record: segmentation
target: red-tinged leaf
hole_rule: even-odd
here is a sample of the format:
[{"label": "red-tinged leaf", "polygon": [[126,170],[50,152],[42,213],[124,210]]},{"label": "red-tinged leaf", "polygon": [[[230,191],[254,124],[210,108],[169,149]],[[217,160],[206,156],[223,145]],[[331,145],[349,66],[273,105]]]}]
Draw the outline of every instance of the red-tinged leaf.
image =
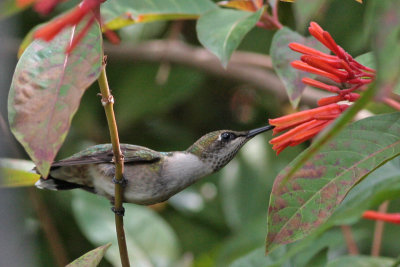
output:
[{"label": "red-tinged leaf", "polygon": [[230,1],[224,1],[218,2],[219,7],[220,6],[234,8],[240,10],[254,12],[259,8],[254,4],[252,0],[232,0]]},{"label": "red-tinged leaf", "polygon": [[37,25],[28,32],[21,43],[19,47],[17,55],[18,59],[20,58],[25,50],[34,40],[34,36],[33,36],[35,31],[44,24],[41,24]]},{"label": "red-tinged leaf", "polygon": [[400,113],[393,113],[367,118],[350,125],[327,143],[292,176],[289,180],[287,175],[307,151],[302,154],[277,176],[272,190],[268,218],[267,252],[280,245],[289,243],[307,236],[310,232],[328,219],[350,190],[355,185],[381,165],[400,154]]},{"label": "red-tinged leaf", "polygon": [[96,80],[99,75],[102,62],[102,41],[100,27],[95,22],[85,37],[69,55],[64,51],[74,36],[78,34],[85,20],[76,28],[68,28],[64,30],[54,39],[50,42],[36,40],[32,42],[22,55],[17,65],[11,85],[8,102],[9,120],[12,132],[25,149],[43,176],[47,176],[49,168],[64,140],[68,132],[72,118],[78,107],[84,91]]},{"label": "red-tinged leaf", "polygon": [[107,250],[111,245],[111,242],[107,244],[99,247],[88,252],[72,262],[69,264],[65,266],[68,267],[94,267],[98,266],[98,265],[104,256],[104,255]]},{"label": "red-tinged leaf", "polygon": [[297,107],[305,87],[305,85],[301,80],[305,77],[310,77],[311,75],[305,72],[293,69],[290,63],[293,61],[300,59],[301,54],[293,51],[288,47],[289,44],[295,42],[314,48],[323,52],[327,52],[329,51],[313,38],[306,38],[291,30],[288,28],[284,27],[277,32],[276,32],[273,38],[270,52],[274,68],[285,87],[290,101],[293,107]]}]

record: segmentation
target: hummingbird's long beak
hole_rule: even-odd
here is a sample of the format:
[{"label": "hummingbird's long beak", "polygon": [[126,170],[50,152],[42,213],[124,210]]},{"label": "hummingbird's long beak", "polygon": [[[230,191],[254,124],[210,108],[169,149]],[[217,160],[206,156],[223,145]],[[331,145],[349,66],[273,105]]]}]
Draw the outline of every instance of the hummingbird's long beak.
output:
[{"label": "hummingbird's long beak", "polygon": [[265,126],[258,128],[248,131],[247,135],[246,136],[247,138],[251,138],[263,132],[273,129],[276,126],[268,125],[266,126]]}]

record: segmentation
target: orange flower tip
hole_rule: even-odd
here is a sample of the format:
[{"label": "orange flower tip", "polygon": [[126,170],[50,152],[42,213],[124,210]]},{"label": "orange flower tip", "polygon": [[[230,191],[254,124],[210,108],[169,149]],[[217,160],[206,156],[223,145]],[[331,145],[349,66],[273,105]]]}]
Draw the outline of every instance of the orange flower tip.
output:
[{"label": "orange flower tip", "polygon": [[325,31],[323,31],[322,35],[323,37],[329,45],[330,50],[336,54],[338,54],[340,53],[339,49],[340,50],[338,46],[332,37],[329,32]]},{"label": "orange flower tip", "polygon": [[16,0],[16,6],[19,8],[24,8],[30,5],[36,1],[37,0]]},{"label": "orange flower tip", "polygon": [[292,63],[291,61],[291,66],[297,69],[308,72],[326,77],[338,83],[346,82],[344,81],[346,80],[342,77],[339,77],[336,75],[332,73],[327,72],[318,68],[316,68],[305,63],[301,61],[293,61]]},{"label": "orange flower tip", "polygon": [[336,96],[332,96],[319,99],[317,103],[319,107],[320,106],[323,106],[338,102],[344,100],[344,98],[342,96],[338,95]]},{"label": "orange flower tip", "polygon": [[34,39],[41,39],[48,42],[52,40],[66,25],[60,24],[62,23],[57,23],[54,21],[36,30],[34,34]]},{"label": "orange flower tip", "polygon": [[313,21],[311,22],[310,23],[310,28],[312,28],[321,33],[324,31],[321,26],[317,23]]},{"label": "orange flower tip", "polygon": [[398,224],[400,224],[400,213],[386,213],[369,210],[364,212],[362,217],[366,219],[377,220]]},{"label": "orange flower tip", "polygon": [[329,85],[326,84],[315,80],[307,77],[303,77],[305,78],[302,78],[302,82],[305,84],[318,88],[331,92],[336,93],[338,93],[340,90],[337,86]]}]

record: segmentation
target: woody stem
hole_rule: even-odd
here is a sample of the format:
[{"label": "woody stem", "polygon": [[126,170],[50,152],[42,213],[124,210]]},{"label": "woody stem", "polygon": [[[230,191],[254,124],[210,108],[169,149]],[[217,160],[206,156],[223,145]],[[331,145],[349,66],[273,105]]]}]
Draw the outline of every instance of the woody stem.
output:
[{"label": "woody stem", "polygon": [[[114,100],[109,88],[105,70],[106,66],[105,57],[104,57],[100,76],[98,80],[99,85],[102,98],[101,102],[105,110],[108,125],[111,139],[113,152],[114,156],[115,170],[115,179],[118,181],[122,181],[123,177],[124,165],[124,158],[120,148],[120,144],[119,139],[117,126],[114,112],[113,108]],[[115,220],[118,243],[121,261],[123,267],[128,267],[130,266],[123,224],[123,217],[122,215],[115,213]],[[123,201],[123,185],[119,182],[115,183],[114,204],[114,210],[119,211],[123,210],[122,199]]]}]

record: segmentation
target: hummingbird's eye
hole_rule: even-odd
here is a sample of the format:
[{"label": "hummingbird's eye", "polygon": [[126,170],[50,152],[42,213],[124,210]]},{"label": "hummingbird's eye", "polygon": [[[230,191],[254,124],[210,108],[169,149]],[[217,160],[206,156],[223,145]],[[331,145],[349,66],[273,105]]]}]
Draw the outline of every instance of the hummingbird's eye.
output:
[{"label": "hummingbird's eye", "polygon": [[222,140],[226,141],[231,140],[235,138],[235,135],[233,133],[227,132],[225,132],[221,134],[221,140]]}]

